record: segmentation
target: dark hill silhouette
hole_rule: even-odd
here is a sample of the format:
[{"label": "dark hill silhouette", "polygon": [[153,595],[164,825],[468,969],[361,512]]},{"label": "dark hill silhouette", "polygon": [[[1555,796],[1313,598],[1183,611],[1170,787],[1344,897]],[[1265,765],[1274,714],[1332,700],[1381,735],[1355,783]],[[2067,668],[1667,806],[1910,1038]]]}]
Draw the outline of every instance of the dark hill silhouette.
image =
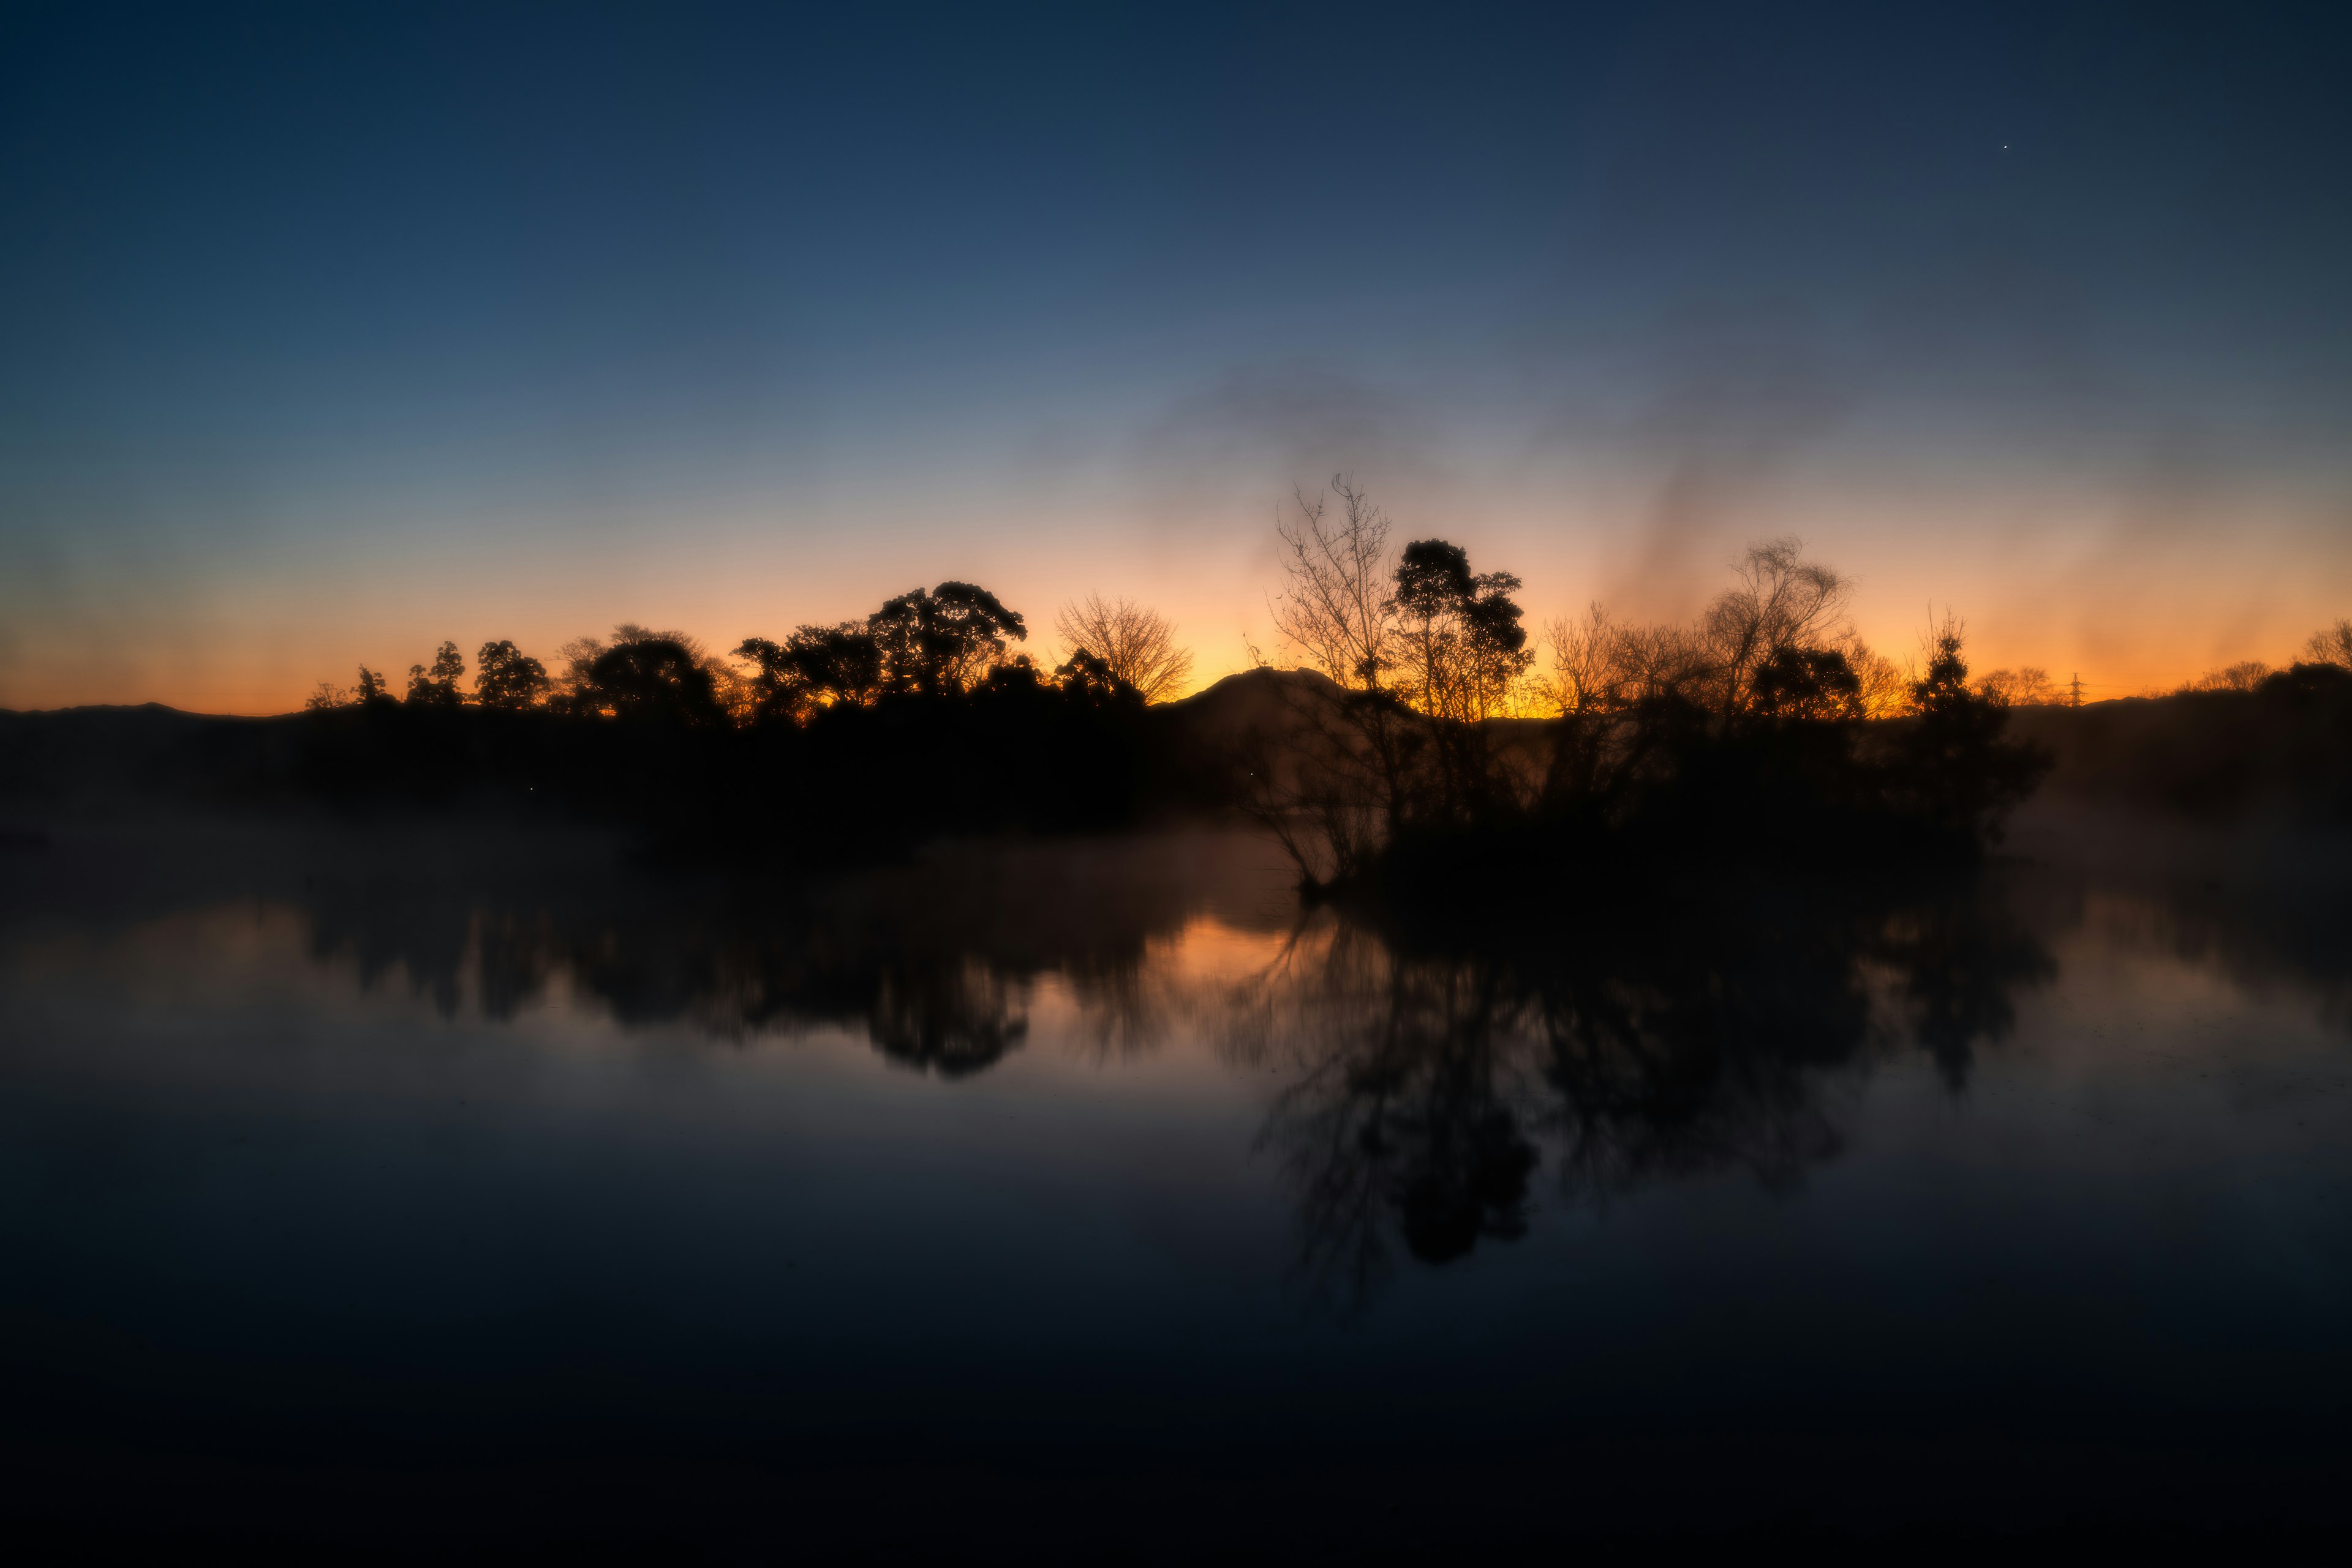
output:
[{"label": "dark hill silhouette", "polygon": [[2277,673],[2248,691],[2198,691],[2097,702],[2079,708],[2027,707],[2011,710],[2012,731],[2047,749],[2055,762],[2041,795],[2053,804],[2136,809],[2218,822],[2267,816],[2314,823],[2352,824],[2352,671],[2335,665],[2305,664]]},{"label": "dark hill silhouette", "polygon": [[1332,692],[1338,689],[1328,678],[1313,670],[1257,668],[1223,677],[1202,690],[1164,707],[1163,712],[1184,726],[1190,735],[1205,743],[1232,743],[1251,731],[1287,727],[1294,716],[1289,696],[1293,691]]},{"label": "dark hill silhouette", "polygon": [[1226,676],[1202,691],[1154,710],[1155,719],[1171,731],[1173,751],[1186,758],[1211,795],[1230,798],[1236,784],[1231,774],[1267,756],[1293,757],[1315,745],[1316,738],[1305,717],[1318,701],[1329,701],[1339,690],[1328,679],[1312,670],[1259,668]]},{"label": "dark hill silhouette", "polygon": [[152,703],[23,711],[0,710],[0,798],[20,805],[73,809],[133,801],[231,804],[268,794],[270,777],[289,773],[301,745],[300,714],[262,718],[201,714]]}]

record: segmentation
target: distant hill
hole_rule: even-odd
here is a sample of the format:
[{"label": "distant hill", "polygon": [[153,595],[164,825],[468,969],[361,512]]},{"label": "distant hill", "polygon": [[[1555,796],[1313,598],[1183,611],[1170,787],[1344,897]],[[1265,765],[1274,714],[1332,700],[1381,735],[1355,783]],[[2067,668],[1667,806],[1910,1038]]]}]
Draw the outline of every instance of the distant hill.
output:
[{"label": "distant hill", "polygon": [[2040,794],[2055,804],[2115,804],[2209,819],[2268,815],[2352,823],[2352,673],[2331,666],[2304,666],[2274,677],[2254,691],[2188,693],[2098,702],[2080,708],[2029,707],[2012,710],[2011,732],[2050,748],[2055,763]]},{"label": "distant hill", "polygon": [[1244,744],[1253,736],[1286,737],[1297,731],[1300,709],[1311,699],[1338,692],[1337,684],[1317,671],[1258,668],[1226,676],[1201,692],[1154,710],[1155,718],[1177,727],[1186,739],[1204,748],[1223,751]]},{"label": "distant hill", "polygon": [[301,714],[258,718],[198,714],[152,703],[25,711],[0,710],[0,799],[86,805],[162,797],[209,799],[248,798],[272,780],[291,778],[299,753]]}]

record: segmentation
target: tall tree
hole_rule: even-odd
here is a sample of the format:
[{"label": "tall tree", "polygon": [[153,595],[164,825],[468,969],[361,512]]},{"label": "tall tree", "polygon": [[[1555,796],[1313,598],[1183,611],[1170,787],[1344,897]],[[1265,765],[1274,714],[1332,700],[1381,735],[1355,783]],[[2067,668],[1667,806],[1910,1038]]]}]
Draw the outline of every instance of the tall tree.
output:
[{"label": "tall tree", "polygon": [[545,701],[551,683],[544,667],[540,660],[521,653],[510,639],[484,643],[478,651],[476,702],[485,708],[516,711],[539,706]]},{"label": "tall tree", "polygon": [[[1345,475],[1335,475],[1328,492],[1309,498],[1302,491],[1294,496],[1296,516],[1277,521],[1276,534],[1285,551],[1286,590],[1271,603],[1272,619],[1285,644],[1343,689],[1371,691],[1383,689],[1395,616],[1391,602],[1391,569],[1387,542],[1391,523],[1383,511]],[[1340,503],[1335,513],[1328,503],[1333,494]]]},{"label": "tall tree", "polygon": [[765,638],[748,637],[735,649],[735,657],[755,666],[751,688],[752,718],[761,722],[802,722],[824,707],[869,705],[881,686],[881,657],[877,640],[862,623],[847,622],[833,626],[802,626],[782,645]]},{"label": "tall tree", "polygon": [[440,645],[431,668],[420,664],[411,666],[406,701],[415,706],[455,708],[462,704],[463,697],[457,684],[465,669],[462,658],[454,642],[445,641]]},{"label": "tall tree", "polygon": [[1756,672],[1787,650],[1812,650],[1845,640],[1844,610],[1852,594],[1852,582],[1826,565],[1804,560],[1802,541],[1785,537],[1751,546],[1735,568],[1737,582],[1709,607],[1701,627],[1714,661],[1720,711],[1727,717],[1749,703]]},{"label": "tall tree", "polygon": [[570,647],[573,666],[565,703],[572,711],[634,721],[698,728],[716,727],[727,722],[727,711],[708,659],[692,641],[677,634],[652,632],[631,624],[618,627],[609,647],[587,638]]},{"label": "tall tree", "polygon": [[967,689],[1006,652],[1007,639],[1026,640],[1026,622],[986,590],[971,584],[949,580],[929,590],[918,588],[887,602],[866,623],[880,657],[880,672],[884,689],[898,693],[950,697]]},{"label": "tall tree", "polygon": [[1914,720],[1903,739],[1908,752],[1915,808],[1923,823],[1945,833],[1955,842],[1989,843],[1997,838],[2002,815],[2029,794],[2051,764],[2047,752],[2004,739],[2009,710],[2000,698],[1972,689],[1964,655],[1964,626],[1948,615],[1927,637],[1927,671],[1913,688]]},{"label": "tall tree", "polygon": [[[686,684],[707,690],[723,722],[743,697],[740,677],[721,660],[710,656],[697,639],[679,630],[655,630],[635,623],[624,623],[614,627],[610,640],[589,636],[567,643],[558,652],[563,667],[554,681],[550,705],[564,711],[593,715],[616,713],[611,686],[595,672],[606,656],[639,645],[663,645],[682,654],[686,662],[702,673]],[[643,657],[630,656],[607,668],[609,671],[622,671],[633,664],[667,665],[670,656],[655,652]]]},{"label": "tall tree", "polygon": [[1521,587],[1520,580],[1508,573],[1472,574],[1465,549],[1437,539],[1409,542],[1397,562],[1388,607],[1396,618],[1398,693],[1431,717],[1472,723],[1507,710],[1512,687],[1532,661],[1520,607],[1510,596]]}]

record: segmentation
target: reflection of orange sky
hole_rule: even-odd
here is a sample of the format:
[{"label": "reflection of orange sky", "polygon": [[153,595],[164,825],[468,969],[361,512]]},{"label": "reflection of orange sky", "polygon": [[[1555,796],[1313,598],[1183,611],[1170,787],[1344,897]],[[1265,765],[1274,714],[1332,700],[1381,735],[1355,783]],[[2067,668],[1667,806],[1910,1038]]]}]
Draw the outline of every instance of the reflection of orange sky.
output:
[{"label": "reflection of orange sky", "polygon": [[[1045,508],[905,505],[898,514],[826,508],[788,527],[772,513],[602,524],[592,535],[530,520],[485,531],[424,525],[285,550],[152,560],[139,578],[109,587],[70,574],[0,605],[0,707],[155,700],[199,710],[257,713],[291,710],[321,677],[347,685],[360,662],[400,678],[446,637],[466,651],[501,637],[550,661],[567,639],[627,620],[688,630],[714,647],[857,615],[915,583],[961,576],[986,584],[1030,618],[1032,653],[1052,654],[1054,606],[1087,591],[1130,595],[1170,614],[1195,654],[1199,685],[1246,666],[1251,641],[1274,653],[1265,599],[1280,583],[1271,533],[1278,483],[1223,494],[1137,501],[1111,490]],[[2192,500],[2047,486],[1963,493],[1921,488],[1746,496],[1671,538],[1651,524],[1651,491],[1597,481],[1516,494],[1424,479],[1382,492],[1402,538],[1440,534],[1469,545],[1475,566],[1517,571],[1533,624],[1601,598],[1636,616],[1685,616],[1700,606],[1745,539],[1793,531],[1858,580],[1855,621],[1869,641],[1901,658],[1934,605],[1965,616],[1976,668],[2036,663],[2061,682],[2079,671],[2095,698],[2168,687],[2214,665],[2249,657],[2284,663],[2312,630],[2352,611],[2352,533],[2327,493]]]},{"label": "reflection of orange sky", "polygon": [[1176,981],[1189,984],[1231,984],[1259,974],[1281,960],[1292,936],[1286,930],[1243,930],[1209,914],[1192,917],[1177,935],[1155,945],[1153,960],[1161,971]]}]

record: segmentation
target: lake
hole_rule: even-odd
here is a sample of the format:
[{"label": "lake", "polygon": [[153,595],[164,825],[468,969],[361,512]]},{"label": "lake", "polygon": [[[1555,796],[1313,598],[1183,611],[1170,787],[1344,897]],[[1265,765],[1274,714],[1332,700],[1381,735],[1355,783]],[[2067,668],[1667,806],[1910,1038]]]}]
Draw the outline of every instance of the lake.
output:
[{"label": "lake", "polygon": [[960,850],[818,887],[744,883],[638,864],[603,842],[474,829],[158,824],[71,827],[0,850],[0,1282],[9,1512],[61,1530],[348,1542],[925,1549],[982,1538],[1008,1552],[1102,1547],[1176,1555],[1234,1542],[1306,1554],[1707,1530],[1849,1531],[2343,1523],[2352,1409],[2352,964],[2341,846],[2271,846],[2266,858],[2043,824],[1979,873],[1874,884],[1556,891],[1528,914],[1472,930],[1423,910],[1377,921],[1300,907],[1274,847],[1242,832]]}]

